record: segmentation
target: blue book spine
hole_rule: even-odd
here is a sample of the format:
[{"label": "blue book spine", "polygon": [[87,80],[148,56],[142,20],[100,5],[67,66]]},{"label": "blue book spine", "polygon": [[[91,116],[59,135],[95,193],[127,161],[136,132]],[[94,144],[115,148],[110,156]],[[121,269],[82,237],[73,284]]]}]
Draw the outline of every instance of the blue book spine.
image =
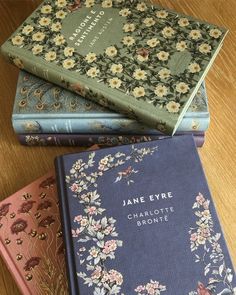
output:
[{"label": "blue book spine", "polygon": [[[150,128],[137,121],[135,116],[131,119],[120,114],[112,112],[107,109],[96,104],[80,96],[63,89],[22,71],[19,76],[15,100],[12,117],[14,130],[17,134],[28,133],[45,133],[56,134],[60,133],[101,134],[112,134],[116,133],[131,134],[150,134],[159,135],[163,130],[158,131]],[[208,107],[208,102],[205,84],[203,83],[179,126],[176,132],[204,131],[208,128],[210,119]]]},{"label": "blue book spine", "polygon": [[[13,128],[17,134],[28,133],[78,133],[87,134],[85,133],[96,134],[122,133],[131,134],[154,134],[156,135],[161,134],[160,131],[154,129],[150,129],[139,123],[133,120],[128,119],[124,118],[121,119],[117,118],[96,118],[92,119],[60,118],[45,119],[40,118],[32,119],[21,119],[14,115],[13,120]],[[199,131],[203,132],[207,130],[209,126],[210,120],[210,116],[206,117],[201,117],[191,118],[187,117],[183,119],[178,128],[176,133],[183,132],[190,132]]]},{"label": "blue book spine", "polygon": [[[156,135],[147,136],[143,135],[108,135],[110,134],[104,135],[94,135],[72,134],[73,135],[66,134],[21,134],[17,136],[19,140],[22,145],[33,146],[79,146],[90,147],[93,145],[98,145],[101,147],[106,147],[144,142],[167,138],[169,136],[163,135],[160,136]],[[195,143],[197,147],[202,147],[205,141],[205,135],[200,133],[196,133],[199,134],[193,136]]]}]

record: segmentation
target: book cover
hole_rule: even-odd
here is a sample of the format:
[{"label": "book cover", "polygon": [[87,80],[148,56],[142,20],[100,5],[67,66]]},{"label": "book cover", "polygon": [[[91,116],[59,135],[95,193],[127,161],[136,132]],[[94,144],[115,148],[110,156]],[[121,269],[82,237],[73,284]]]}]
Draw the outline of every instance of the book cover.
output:
[{"label": "book cover", "polygon": [[174,134],[177,128],[221,47],[227,31],[219,27],[161,7],[136,0],[123,1],[119,0],[45,0],[38,8],[1,47],[3,55],[15,65],[51,82],[67,88],[110,108],[123,113],[167,134]]},{"label": "book cover", "polygon": [[[0,202],[0,254],[5,261],[23,295],[69,295],[66,275],[66,271],[64,247],[62,236],[60,216],[58,205],[58,197],[56,185],[55,171],[52,171],[41,177],[4,200]],[[99,146],[93,145],[89,150],[98,150]]]},{"label": "book cover", "polygon": [[[89,147],[95,144],[99,145],[101,147],[107,147],[121,145],[125,145],[134,143],[138,143],[150,141],[167,138],[169,136],[157,135],[132,135],[100,134],[46,134],[20,134],[17,136],[19,141],[22,145],[31,146],[81,146]],[[205,133],[196,132],[198,133],[193,135],[196,146],[200,148],[204,145],[205,141]],[[180,136],[183,134],[175,135],[176,136]]]},{"label": "book cover", "polygon": [[20,289],[24,295],[35,295],[52,294],[65,295],[69,294],[67,284],[64,251],[58,202],[55,174],[54,172],[50,172],[17,192],[0,203],[0,252],[2,256],[9,268]]},{"label": "book cover", "polygon": [[164,140],[99,150],[100,151],[66,155],[56,158],[56,166],[59,196],[65,242],[71,294],[87,295],[110,294],[139,295],[157,294],[182,295],[205,295],[236,294],[235,274],[223,234],[192,136],[184,136]]},{"label": "book cover", "polygon": [[[12,117],[12,121],[15,132],[19,134],[26,133],[94,133],[98,134],[104,133],[149,134],[161,134],[155,129],[151,129],[144,125],[139,123],[135,120],[130,119],[120,114],[112,112],[108,109],[69,91],[50,83],[24,71],[20,71],[16,93]],[[203,83],[193,100],[178,128],[176,133],[188,131],[204,131],[208,129],[210,118],[205,83]]]}]

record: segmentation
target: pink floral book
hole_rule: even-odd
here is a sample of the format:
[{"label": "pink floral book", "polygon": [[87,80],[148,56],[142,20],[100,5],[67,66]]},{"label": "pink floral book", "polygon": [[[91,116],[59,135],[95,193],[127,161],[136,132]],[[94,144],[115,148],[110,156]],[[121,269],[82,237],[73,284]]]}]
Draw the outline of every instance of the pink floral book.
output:
[{"label": "pink floral book", "polygon": [[58,204],[56,184],[54,172],[52,171],[22,189],[0,203],[0,251],[1,255],[7,264],[9,269],[13,275],[20,289],[24,295],[43,295],[47,294],[54,295],[63,295],[68,294],[63,242]]},{"label": "pink floral book", "polygon": [[[24,295],[65,295],[69,294],[67,283],[65,260],[59,208],[58,203],[57,184],[56,186],[55,172],[51,171],[42,177],[36,180],[1,202],[0,203],[0,254],[5,261],[20,289]],[[94,145],[87,150],[92,150],[99,149],[98,145]]]}]

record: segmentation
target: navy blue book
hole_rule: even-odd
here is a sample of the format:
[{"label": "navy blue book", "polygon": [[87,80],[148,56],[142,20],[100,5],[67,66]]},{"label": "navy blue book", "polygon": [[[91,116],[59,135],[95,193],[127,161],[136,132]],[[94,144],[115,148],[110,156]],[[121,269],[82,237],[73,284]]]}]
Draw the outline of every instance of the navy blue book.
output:
[{"label": "navy blue book", "polygon": [[177,138],[173,138],[82,153],[66,155],[56,158],[56,165],[61,213],[63,222],[71,295],[110,295],[114,294],[127,295],[224,295],[236,294],[235,273],[197,151],[191,135]]}]

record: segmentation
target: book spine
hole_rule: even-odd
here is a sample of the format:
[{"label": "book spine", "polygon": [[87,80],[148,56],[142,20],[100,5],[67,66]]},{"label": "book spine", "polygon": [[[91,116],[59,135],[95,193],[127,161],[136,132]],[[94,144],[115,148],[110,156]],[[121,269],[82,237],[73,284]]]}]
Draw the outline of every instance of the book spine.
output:
[{"label": "book spine", "polygon": [[5,262],[8,269],[11,273],[19,288],[24,295],[32,295],[32,292],[31,294],[30,290],[26,284],[21,274],[17,268],[11,256],[8,251],[4,245],[4,243],[0,237],[0,255],[3,259]]},{"label": "book spine", "polygon": [[[139,107],[135,104],[128,104],[126,100],[117,98],[115,95],[109,95],[104,93],[101,89],[89,84],[81,80],[75,80],[69,71],[65,81],[65,77],[60,75],[60,71],[57,70],[51,65],[47,63],[47,66],[44,62],[36,64],[31,60],[29,55],[21,53],[21,54],[11,47],[5,44],[1,47],[1,51],[3,55],[8,61],[16,66],[22,70],[25,70],[43,79],[75,92],[77,92],[69,86],[73,84],[80,83],[81,89],[86,89],[85,97],[92,100],[97,103],[105,100],[108,107],[112,110],[123,113],[124,115],[136,120],[142,123],[146,124],[151,128],[155,129],[160,123],[165,125],[164,133],[168,135],[173,135],[176,127],[176,121],[169,120],[167,121],[163,118],[158,118],[153,114],[149,112],[143,108]],[[189,100],[188,105],[191,104]],[[193,96],[194,98],[195,92]]]},{"label": "book spine", "polygon": [[65,185],[65,177],[63,172],[64,170],[63,159],[59,156],[55,161],[55,166],[57,181],[57,185],[59,202],[60,212],[62,224],[62,229],[64,237],[65,249],[66,253],[66,257],[67,275],[69,283],[70,293],[72,295],[76,295],[80,294],[76,282],[77,281],[75,261],[73,255],[73,244],[71,232],[69,209],[67,199],[67,195]]},{"label": "book spine", "polygon": [[187,117],[186,118],[184,117],[179,126],[177,129],[176,133],[179,132],[196,132],[194,131],[204,132],[208,130],[210,123],[210,116],[206,117],[197,117],[193,118]]},{"label": "book spine", "polygon": [[197,149],[198,148],[204,147],[203,146],[205,142],[205,135],[201,136],[193,136]]},{"label": "book spine", "polygon": [[[72,135],[66,134],[21,134],[17,136],[19,140],[22,145],[31,146],[82,146],[89,147],[95,144],[99,145],[101,147],[109,147],[113,146],[131,144],[150,141],[154,140],[163,139],[169,137],[164,135],[160,136],[153,135],[149,136],[135,135],[85,135],[81,134],[77,135],[73,134]],[[197,147],[202,147],[205,141],[205,137],[202,133],[202,135],[197,135],[193,136]]]},{"label": "book spine", "polygon": [[[18,134],[26,133],[31,130],[27,130],[28,126],[33,126],[32,133],[50,133],[54,134],[61,133],[78,133],[103,134],[122,133],[124,134],[161,135],[160,131],[146,127],[133,120],[124,118],[118,119],[96,118],[98,119],[78,119],[74,118],[70,119],[37,119],[14,119],[14,117],[12,121],[14,130]],[[206,131],[209,128],[210,118],[200,118],[184,118],[177,129],[177,133],[182,132]]]}]

